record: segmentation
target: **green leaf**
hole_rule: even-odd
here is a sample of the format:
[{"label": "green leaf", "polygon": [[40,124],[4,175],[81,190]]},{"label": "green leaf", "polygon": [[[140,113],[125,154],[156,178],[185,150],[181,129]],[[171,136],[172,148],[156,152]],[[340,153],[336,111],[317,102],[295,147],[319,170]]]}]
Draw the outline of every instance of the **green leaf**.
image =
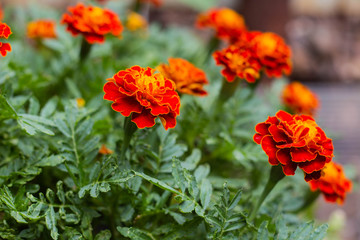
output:
[{"label": "green leaf", "polygon": [[281,215],[280,215],[277,220],[276,223],[276,230],[277,232],[275,238],[277,240],[286,240],[288,236],[288,230],[286,224],[286,223],[283,216]]},{"label": "green leaf", "polygon": [[104,230],[102,231],[95,236],[95,240],[110,240],[112,235],[110,231],[111,230]]},{"label": "green leaf", "polygon": [[58,118],[54,120],[55,122],[55,124],[59,131],[64,135],[69,138],[71,137],[71,131],[70,129],[64,121]]},{"label": "green leaf", "polygon": [[[269,222],[265,221],[263,222],[262,222],[258,230],[257,240],[269,240],[269,233],[267,227],[268,223]],[[297,239],[295,238],[289,238],[292,239]]]},{"label": "green leaf", "polygon": [[309,240],[321,240],[325,238],[326,236],[327,231],[328,227],[328,225],[326,224],[324,224],[320,226],[315,229],[314,230],[311,234],[309,238]]},{"label": "green leaf", "polygon": [[64,162],[65,160],[65,158],[61,155],[52,155],[46,158],[41,159],[40,161],[35,164],[35,166],[43,167],[48,166],[56,166]]},{"label": "green leaf", "polygon": [[185,176],[184,170],[181,165],[180,161],[175,158],[173,158],[172,169],[172,174],[174,178],[176,185],[182,190],[180,191],[184,193],[187,187],[187,184],[188,182]]},{"label": "green leaf", "polygon": [[204,209],[208,209],[207,208],[211,200],[212,192],[212,186],[209,180],[207,179],[203,179],[201,183],[200,192],[200,200],[202,205]]},{"label": "green leaf", "polygon": [[135,175],[140,177],[150,182],[158,187],[171,192],[176,194],[180,194],[180,192],[179,192],[165,183],[157,179],[151,177],[143,173],[137,172],[134,171]]},{"label": "green leaf", "polygon": [[0,119],[6,119],[13,118],[17,118],[17,114],[15,110],[12,106],[3,95],[0,94],[0,110],[1,108],[0,115]]},{"label": "green leaf", "polygon": [[228,211],[230,211],[234,209],[240,200],[241,198],[241,190],[239,190],[235,195],[231,201],[228,208]]},{"label": "green leaf", "polygon": [[201,158],[201,153],[200,149],[195,148],[192,152],[191,155],[186,158],[184,162],[181,163],[182,167],[188,170],[194,170],[199,162],[200,162]]},{"label": "green leaf", "polygon": [[290,239],[304,240],[308,240],[308,236],[309,236],[313,228],[313,222],[307,222],[309,223],[304,223],[297,228],[297,230],[290,235]]},{"label": "green leaf", "polygon": [[117,227],[117,229],[122,235],[131,239],[132,240],[155,240],[155,238],[149,233],[145,231],[135,228],[129,227],[131,228],[123,227]]},{"label": "green leaf", "polygon": [[54,97],[50,99],[41,110],[40,115],[42,117],[46,118],[52,115],[55,111],[58,103],[58,98],[56,97]]},{"label": "green leaf", "polygon": [[180,211],[184,213],[188,213],[193,211],[195,207],[195,202],[194,202],[190,200],[185,200],[187,201],[182,202],[179,209],[180,209]]},{"label": "green leaf", "polygon": [[56,238],[57,240],[59,235],[58,230],[56,226],[56,215],[53,207],[51,205],[46,212],[45,215],[45,220],[47,228],[51,231],[50,234],[52,238],[56,240]]}]

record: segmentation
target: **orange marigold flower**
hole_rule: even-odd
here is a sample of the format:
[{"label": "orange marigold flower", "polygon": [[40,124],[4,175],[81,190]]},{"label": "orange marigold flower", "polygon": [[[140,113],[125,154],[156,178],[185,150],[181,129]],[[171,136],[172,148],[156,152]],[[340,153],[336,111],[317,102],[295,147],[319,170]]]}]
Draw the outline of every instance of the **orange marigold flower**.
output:
[{"label": "orange marigold flower", "polygon": [[169,64],[170,65],[162,64],[157,68],[165,77],[174,81],[176,85],[176,90],[181,93],[190,94],[192,95],[203,96],[207,95],[207,92],[203,89],[203,85],[209,83],[206,77],[205,72],[200,69],[196,67],[191,63],[184,59],[178,58],[168,58]]},{"label": "orange marigold flower", "polygon": [[[0,39],[4,38],[7,39],[12,34],[11,29],[6,23],[4,23],[0,22]],[[8,54],[6,53],[11,51],[11,45],[8,43],[6,43],[0,42],[0,54],[4,57]]]},{"label": "orange marigold flower", "polygon": [[124,116],[127,117],[131,115],[131,119],[137,126],[139,128],[151,127],[155,125],[155,118],[159,117],[165,129],[174,128],[176,124],[176,117],[180,112],[180,100],[179,96],[175,90],[175,86],[174,82],[166,78],[161,73],[154,73],[154,69],[147,67],[146,69],[139,66],[134,66],[128,69],[120,71],[111,78],[108,81],[104,86],[104,99],[115,102],[112,105],[112,109],[119,112]]},{"label": "orange marigold flower", "polygon": [[105,155],[112,154],[113,152],[111,149],[107,148],[105,144],[102,144],[101,148],[99,149],[99,153]]},{"label": "orange marigold flower", "polygon": [[281,37],[274,33],[269,32],[265,32],[260,34],[256,33],[251,41],[251,43],[262,66],[265,70],[266,74],[270,77],[280,77],[284,72],[287,76],[291,73],[292,67],[290,58],[291,52],[290,48],[286,44],[284,40]]},{"label": "orange marigold flower", "polygon": [[83,98],[76,98],[77,107],[79,108],[83,108],[84,107],[86,102],[85,101]]},{"label": "orange marigold flower", "polygon": [[36,20],[38,21],[33,21],[28,23],[27,28],[27,36],[30,38],[56,38],[55,23],[53,20]]},{"label": "orange marigold flower", "polygon": [[316,123],[312,117],[305,115],[292,115],[284,111],[280,111],[274,116],[269,117],[266,121],[256,125],[255,129],[257,133],[254,136],[254,140],[257,144],[261,144],[263,150],[268,156],[269,163],[272,165],[276,165],[281,164],[285,175],[294,175],[297,167],[298,167],[304,171],[306,181],[320,178],[321,171],[326,163],[330,162],[333,156],[333,147],[332,140],[326,136],[324,132]]},{"label": "orange marigold flower", "polygon": [[223,65],[225,68],[221,71],[222,75],[226,78],[226,80],[230,82],[234,81],[236,76],[247,81],[251,83],[255,82],[260,76],[261,65],[258,60],[254,54],[254,51],[250,48],[243,47],[238,45],[230,45],[230,46],[220,51],[213,52],[213,56],[215,60],[217,65]]},{"label": "orange marigold flower", "polygon": [[131,31],[136,31],[140,29],[146,29],[147,27],[147,22],[145,18],[141,15],[135,12],[130,12],[127,18],[126,24],[126,28]]},{"label": "orange marigold flower", "polygon": [[120,36],[122,32],[123,28],[122,24],[120,20],[116,14],[109,10],[100,8],[95,6],[86,6],[79,2],[75,7],[69,7],[68,10],[71,13],[65,13],[62,18],[61,23],[63,24],[67,24],[67,30],[75,36],[81,33],[87,41],[91,44],[96,43],[104,43],[104,35],[109,34],[116,36]]},{"label": "orange marigold flower", "polygon": [[321,177],[317,180],[313,180],[309,182],[311,191],[316,191],[318,188],[322,192],[327,202],[336,202],[342,205],[345,199],[346,192],[351,191],[352,185],[351,181],[345,177],[343,169],[341,165],[334,162],[330,162],[325,165]]},{"label": "orange marigold flower", "polygon": [[293,82],[287,85],[286,85],[282,93],[282,100],[285,105],[295,113],[298,114],[302,114],[313,115],[319,106],[319,102],[317,96],[308,88],[302,84],[298,82]]},{"label": "orange marigold flower", "polygon": [[236,39],[243,33],[247,31],[246,25],[243,17],[235,11],[231,9],[227,8],[221,8],[217,9],[211,9],[208,11],[199,15],[196,21],[196,26],[200,28],[209,27],[216,31],[216,37],[221,39],[226,40],[233,42],[235,38]]}]

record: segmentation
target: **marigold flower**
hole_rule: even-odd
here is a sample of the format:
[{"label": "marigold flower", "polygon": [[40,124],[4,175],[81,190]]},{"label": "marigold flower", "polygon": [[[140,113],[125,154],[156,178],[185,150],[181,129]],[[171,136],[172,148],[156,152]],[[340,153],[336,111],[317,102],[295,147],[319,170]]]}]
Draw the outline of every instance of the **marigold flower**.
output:
[{"label": "marigold flower", "polygon": [[120,71],[111,78],[108,81],[104,86],[104,99],[106,100],[113,101],[112,109],[119,112],[124,116],[127,117],[131,115],[131,119],[137,126],[139,128],[151,127],[155,125],[155,118],[159,117],[165,129],[174,128],[176,124],[176,117],[180,112],[180,99],[176,91],[174,82],[166,78],[161,73],[154,73],[154,69],[147,67],[146,69],[139,66],[134,66],[128,69]]},{"label": "marigold flower", "polygon": [[285,175],[294,175],[297,167],[303,170],[305,175],[305,180],[308,181],[319,178],[321,174],[321,171],[326,163],[330,162],[333,156],[333,147],[332,140],[326,136],[324,132],[316,123],[312,117],[305,115],[292,115],[283,111],[279,111],[275,116],[271,116],[264,122],[257,124],[255,128],[257,133],[254,136],[254,140],[257,144],[261,144],[263,150],[269,156],[268,160],[271,165],[276,165],[281,164]]},{"label": "marigold flower", "polygon": [[56,38],[55,23],[53,20],[36,20],[38,21],[33,21],[28,23],[27,28],[27,36],[30,38]]},{"label": "marigold flower", "polygon": [[84,107],[86,102],[85,101],[83,98],[76,98],[77,107],[79,108],[83,108]]},{"label": "marigold flower", "polygon": [[116,14],[109,10],[100,8],[95,6],[86,6],[79,2],[76,6],[67,8],[70,13],[64,13],[61,22],[63,24],[67,24],[67,30],[75,36],[79,34],[82,34],[88,43],[92,44],[95,43],[104,43],[104,35],[109,34],[116,36],[120,36],[122,32],[123,28],[122,24],[120,20]]},{"label": "marigold flower", "polygon": [[226,78],[226,80],[230,82],[234,81],[236,76],[247,81],[251,83],[255,82],[260,76],[261,65],[254,54],[253,50],[249,48],[245,48],[241,46],[235,45],[230,45],[230,46],[220,51],[213,52],[213,56],[215,60],[217,65],[223,65],[225,68],[221,71],[222,75]]},{"label": "marigold flower", "polygon": [[298,114],[302,114],[313,115],[317,109],[319,105],[319,102],[317,96],[308,88],[302,84],[298,82],[293,82],[287,85],[286,85],[282,93],[282,100],[285,105],[295,113]]},{"label": "marigold flower", "polygon": [[105,144],[102,144],[101,148],[99,149],[99,153],[105,155],[112,154],[113,152],[111,149],[107,148]]},{"label": "marigold flower", "polygon": [[345,177],[343,169],[341,165],[334,162],[330,162],[325,165],[322,171],[321,177],[317,180],[313,180],[309,182],[311,191],[316,191],[318,188],[322,192],[326,201],[331,202],[336,202],[339,204],[343,204],[347,192],[351,191],[352,185],[351,181]]},{"label": "marigold flower", "polygon": [[175,82],[176,88],[178,92],[192,95],[203,96],[207,95],[207,92],[203,89],[203,85],[209,83],[206,77],[205,72],[200,69],[196,67],[191,63],[184,59],[178,58],[168,58],[169,64],[170,65],[162,64],[158,66],[158,70],[167,78]]},{"label": "marigold flower", "polygon": [[260,62],[266,73],[270,77],[280,77],[284,72],[287,76],[290,74],[292,69],[290,57],[291,53],[289,46],[287,46],[285,42],[281,37],[274,33],[268,32],[263,33],[254,35],[251,41],[251,45],[253,46],[257,56]]},{"label": "marigold flower", "polygon": [[130,12],[127,18],[126,24],[126,28],[130,31],[136,31],[142,29],[146,29],[147,27],[147,22],[145,18],[141,15],[135,12]]},{"label": "marigold flower", "polygon": [[[0,39],[4,38],[7,39],[12,34],[11,29],[6,23],[4,23],[0,22]],[[11,45],[8,43],[6,43],[0,42],[0,54],[4,57],[8,54],[6,53],[11,51]]]},{"label": "marigold flower", "polygon": [[245,23],[244,18],[234,10],[227,8],[220,8],[216,9],[211,9],[208,11],[199,15],[196,21],[196,26],[200,28],[210,27],[216,31],[216,37],[220,39],[227,40],[232,42],[236,39],[243,33],[247,30]]}]

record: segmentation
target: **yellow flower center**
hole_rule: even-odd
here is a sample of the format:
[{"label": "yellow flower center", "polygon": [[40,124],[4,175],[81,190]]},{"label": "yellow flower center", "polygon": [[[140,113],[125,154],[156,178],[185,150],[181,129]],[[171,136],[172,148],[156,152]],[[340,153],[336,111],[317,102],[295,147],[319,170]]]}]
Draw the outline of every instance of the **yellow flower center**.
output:
[{"label": "yellow flower center", "polygon": [[316,121],[308,120],[304,121],[300,120],[294,120],[297,122],[290,127],[293,130],[295,141],[298,141],[305,140],[306,144],[310,142],[311,141],[316,139],[318,134],[317,127],[318,125],[314,122]]},{"label": "yellow flower center", "polygon": [[273,35],[270,33],[264,33],[257,38],[259,38],[258,42],[258,46],[260,51],[262,54],[263,55],[270,55],[275,51],[277,46],[277,42]]},{"label": "yellow flower center", "polygon": [[165,80],[163,76],[159,73],[158,73],[151,76],[144,75],[142,74],[137,78],[136,79],[136,85],[144,92],[148,93],[148,94],[153,96],[158,94],[161,90],[159,89],[164,86],[165,86]]}]

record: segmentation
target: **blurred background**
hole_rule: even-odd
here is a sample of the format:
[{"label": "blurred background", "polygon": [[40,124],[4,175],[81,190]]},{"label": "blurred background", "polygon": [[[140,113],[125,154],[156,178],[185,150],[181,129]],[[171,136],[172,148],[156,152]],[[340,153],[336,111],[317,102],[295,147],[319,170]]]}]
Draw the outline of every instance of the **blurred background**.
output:
[{"label": "blurred background", "polygon": [[[211,36],[211,31],[194,29],[194,23],[198,13],[214,6],[224,6],[232,8],[244,16],[249,30],[272,31],[284,37],[292,49],[293,72],[289,79],[302,82],[318,95],[321,103],[321,107],[316,117],[319,124],[334,141],[335,153],[334,160],[348,166],[346,169],[348,174],[354,180],[353,191],[348,197],[344,205],[340,206],[326,203],[320,197],[315,207],[317,219],[329,223],[330,227],[327,239],[360,240],[360,194],[358,190],[358,179],[354,175],[360,171],[360,39],[360,0],[214,0],[163,0],[162,7],[148,6],[145,13],[151,22],[157,22],[163,27],[178,25],[191,29],[205,41]],[[66,7],[77,2],[73,0],[1,0],[2,7],[14,5],[28,5],[33,2],[56,7],[60,10],[65,11]]]}]

